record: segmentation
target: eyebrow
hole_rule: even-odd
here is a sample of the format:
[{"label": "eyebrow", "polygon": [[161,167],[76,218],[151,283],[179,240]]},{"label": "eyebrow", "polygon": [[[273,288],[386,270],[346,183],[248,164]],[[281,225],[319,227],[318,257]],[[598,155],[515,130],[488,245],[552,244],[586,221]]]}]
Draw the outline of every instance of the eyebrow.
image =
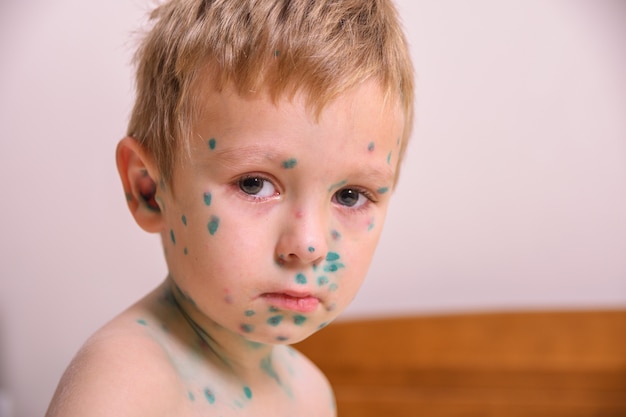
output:
[{"label": "eyebrow", "polygon": [[237,147],[228,149],[221,149],[215,152],[218,162],[222,165],[231,166],[240,164],[243,162],[250,164],[255,164],[270,161],[274,161],[279,159],[278,153],[264,145],[247,145],[249,146]]}]

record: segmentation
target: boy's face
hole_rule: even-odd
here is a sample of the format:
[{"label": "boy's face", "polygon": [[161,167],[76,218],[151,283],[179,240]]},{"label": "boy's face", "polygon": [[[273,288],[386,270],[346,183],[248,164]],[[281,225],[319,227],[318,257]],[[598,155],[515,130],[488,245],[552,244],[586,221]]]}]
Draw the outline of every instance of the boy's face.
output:
[{"label": "boy's face", "polygon": [[197,311],[216,323],[253,341],[265,343],[292,343],[303,339],[336,317],[354,297],[365,276],[383,225],[394,180],[403,121],[399,106],[383,105],[383,97],[376,84],[368,83],[328,104],[317,120],[305,107],[303,96],[296,95],[293,101],[281,100],[275,105],[264,94],[248,100],[227,89],[222,92],[210,91],[202,98],[210,109],[196,123],[189,158],[175,165],[171,187],[159,187],[157,198],[163,213],[161,233],[171,277]]}]

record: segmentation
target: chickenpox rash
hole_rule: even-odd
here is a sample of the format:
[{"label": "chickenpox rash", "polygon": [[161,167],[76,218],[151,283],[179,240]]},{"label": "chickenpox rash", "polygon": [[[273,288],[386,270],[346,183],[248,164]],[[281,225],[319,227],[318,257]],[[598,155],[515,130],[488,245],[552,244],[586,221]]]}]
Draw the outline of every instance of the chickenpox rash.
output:
[{"label": "chickenpox rash", "polygon": [[389,190],[389,188],[387,187],[382,187],[377,190],[377,192],[380,194],[384,194],[388,192]]},{"label": "chickenpox rash", "polygon": [[214,150],[216,147],[216,139],[214,138],[210,138],[207,142],[207,144],[210,150]]},{"label": "chickenpox rash", "polygon": [[336,230],[332,230],[331,232],[331,236],[334,241],[341,239],[341,234]]},{"label": "chickenpox rash", "polygon": [[387,156],[387,164],[390,165],[391,163],[392,151],[390,151]]},{"label": "chickenpox rash", "polygon": [[331,192],[347,184],[347,180],[343,180],[339,182],[331,185],[328,190],[330,192]]},{"label": "chickenpox rash", "polygon": [[368,145],[368,150],[369,152],[373,152],[375,148],[375,144],[374,142],[370,142]]},{"label": "chickenpox rash", "polygon": [[297,160],[295,158],[291,158],[282,162],[282,167],[286,169],[290,169],[294,168],[297,164]]},{"label": "chickenpox rash", "polygon": [[204,204],[207,206],[209,206],[211,205],[212,195],[210,192],[205,192],[203,195]]},{"label": "chickenpox rash", "polygon": [[211,216],[211,218],[209,222],[207,227],[210,234],[210,235],[214,235],[217,231],[219,226],[220,219],[216,216]]}]

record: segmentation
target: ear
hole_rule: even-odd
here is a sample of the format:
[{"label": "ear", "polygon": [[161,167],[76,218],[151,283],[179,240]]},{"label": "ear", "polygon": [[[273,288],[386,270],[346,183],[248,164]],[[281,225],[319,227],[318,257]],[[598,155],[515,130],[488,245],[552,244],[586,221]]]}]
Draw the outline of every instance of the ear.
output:
[{"label": "ear", "polygon": [[157,189],[158,173],[153,157],[143,147],[137,140],[131,137],[126,137],[119,142],[116,151],[116,158],[117,166],[130,211],[138,225],[147,232],[154,233],[161,232],[163,217],[161,210],[155,198]]}]

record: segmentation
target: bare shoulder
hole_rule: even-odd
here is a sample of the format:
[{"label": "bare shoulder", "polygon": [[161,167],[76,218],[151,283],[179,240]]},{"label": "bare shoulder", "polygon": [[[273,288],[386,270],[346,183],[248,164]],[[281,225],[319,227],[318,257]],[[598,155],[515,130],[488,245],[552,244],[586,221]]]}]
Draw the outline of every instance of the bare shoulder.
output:
[{"label": "bare shoulder", "polygon": [[288,354],[292,357],[293,361],[294,394],[303,407],[302,408],[307,414],[301,414],[322,417],[332,417],[336,416],[336,407],[334,395],[332,388],[328,380],[321,370],[311,361],[304,355],[292,347],[287,347]]},{"label": "bare shoulder", "polygon": [[142,330],[140,325],[133,326],[118,318],[91,337],[80,350],[69,366],[61,379],[47,413],[45,417],[102,416],[153,416],[178,415],[182,388],[178,375],[168,361],[167,355],[157,341],[151,338]]}]

